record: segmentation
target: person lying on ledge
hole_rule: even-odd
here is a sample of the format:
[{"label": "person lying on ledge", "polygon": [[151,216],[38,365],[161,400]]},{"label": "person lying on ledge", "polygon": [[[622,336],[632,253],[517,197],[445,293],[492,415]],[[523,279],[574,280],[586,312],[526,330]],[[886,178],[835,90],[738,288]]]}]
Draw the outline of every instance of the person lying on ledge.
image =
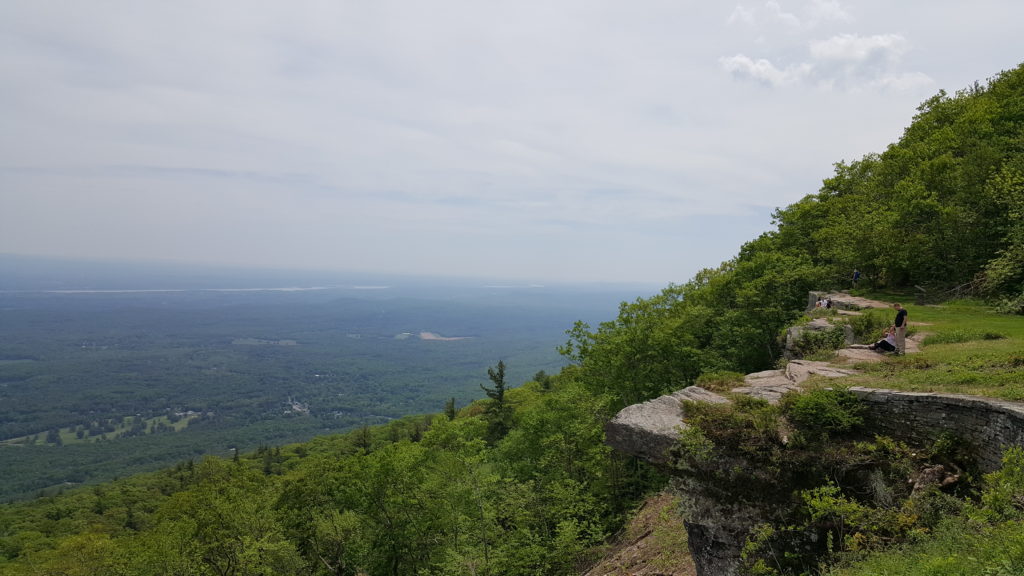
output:
[{"label": "person lying on ledge", "polygon": [[879,352],[891,352],[896,350],[895,341],[895,327],[892,326],[886,330],[883,338],[868,346],[869,349]]}]

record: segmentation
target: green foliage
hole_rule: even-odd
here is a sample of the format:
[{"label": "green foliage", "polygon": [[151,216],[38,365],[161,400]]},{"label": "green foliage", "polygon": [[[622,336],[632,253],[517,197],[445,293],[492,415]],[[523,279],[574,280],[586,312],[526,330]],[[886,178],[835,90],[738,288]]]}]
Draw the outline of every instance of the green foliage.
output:
[{"label": "green foliage", "polygon": [[842,347],[845,343],[845,336],[843,328],[840,324],[824,330],[802,330],[794,345],[794,352],[801,357],[810,357],[816,354],[824,352],[833,352]]},{"label": "green foliage", "polygon": [[1024,514],[1024,449],[1018,446],[1007,448],[1002,461],[1002,466],[999,470],[986,475],[984,479],[985,485],[981,500],[982,506],[978,514],[984,518],[999,520],[1020,519]]},{"label": "green foliage", "polygon": [[910,287],[916,283],[937,289],[969,282],[983,269],[990,278],[986,285],[993,294],[1021,294],[1024,235],[1020,226],[1021,168],[1019,133],[1019,118],[1024,92],[1021,88],[1024,68],[1020,66],[994,77],[985,87],[977,86],[950,96],[942,92],[925,102],[901,139],[881,154],[872,154],[851,163],[839,163],[818,194],[806,198],[774,214],[779,229],[769,235],[784,249],[793,249],[809,255],[815,264],[829,269],[829,277],[846,279],[850,269],[860,268],[865,286]]},{"label": "green foliage", "polygon": [[873,309],[869,309],[861,312],[860,316],[847,316],[846,321],[851,327],[854,333],[855,341],[861,343],[872,343],[884,337],[885,330],[892,324],[893,314],[888,311]]},{"label": "green foliage", "polygon": [[779,252],[767,241],[758,240],[747,244],[740,256],[716,269],[704,269],[691,281],[681,286],[670,286],[654,297],[621,304],[617,320],[603,323],[593,332],[587,324],[577,323],[569,333],[570,339],[561,352],[580,367],[580,380],[596,393],[611,395],[614,408],[639,402],[695,383],[700,374],[719,371],[752,372],[771,366],[780,355],[777,332],[799,317],[808,292],[822,280],[820,272],[806,256],[794,256]]},{"label": "green foliage", "polygon": [[1024,291],[1022,291],[1020,295],[1003,298],[997,301],[996,310],[1005,314],[1011,314],[1024,315]]},{"label": "green foliage", "polygon": [[[1024,450],[1014,446],[1005,453],[1001,469],[985,476],[985,485],[979,504],[933,498],[930,503],[944,509],[941,513],[932,515],[934,528],[927,538],[914,538],[906,547],[878,550],[870,554],[844,559],[825,573],[829,576],[871,576],[881,574],[889,576],[934,576],[974,574],[993,576],[1006,576],[1024,573],[1024,525],[1021,521],[1024,499]],[[918,499],[914,511],[923,516],[928,514],[927,503],[923,506]]]},{"label": "green foliage", "polygon": [[863,423],[862,413],[864,409],[856,396],[848,390],[815,388],[802,393],[792,393],[784,396],[781,403],[782,411],[786,416],[806,438],[820,438],[849,433],[859,428]]},{"label": "green foliage", "polygon": [[[567,574],[613,531],[640,494],[664,479],[613,454],[604,441],[603,424],[609,398],[594,395],[568,374],[552,375],[547,389],[535,384],[505,391],[504,400],[518,407],[503,439],[490,438],[488,414],[466,409],[452,419],[441,416],[406,417],[383,426],[366,427],[342,436],[324,436],[297,447],[264,447],[231,460],[207,458],[197,464],[189,461],[164,471],[39,500],[0,506],[0,575],[15,576],[44,573],[117,575],[226,574],[308,574],[315,575],[400,574],[500,575]],[[491,382],[502,381],[496,368]]]},{"label": "green foliage", "polygon": [[506,399],[505,364],[500,359],[496,366],[487,368],[488,377],[495,386],[491,389],[481,384],[480,388],[484,391],[490,400],[486,405],[485,412],[485,417],[488,422],[488,440],[493,443],[504,437],[508,432],[513,410],[511,405]]},{"label": "green foliage", "polygon": [[695,385],[713,391],[728,391],[735,387],[742,385],[745,375],[741,373],[727,370],[719,370],[701,374],[696,380]]},{"label": "green foliage", "polygon": [[927,458],[935,456],[954,469],[960,468],[948,458],[956,454],[953,438],[930,451],[915,449],[882,436],[866,442],[859,437],[862,422],[860,402],[850,391],[819,388],[784,396],[778,406],[745,396],[735,396],[733,404],[684,404],[688,424],[672,454],[683,492],[692,500],[721,502],[740,514],[763,519],[767,522],[751,530],[743,554],[746,571],[753,574],[800,574],[812,571],[823,558],[833,562],[924,536],[950,514],[961,512],[964,502],[933,488],[913,493],[907,480],[934,463]]}]

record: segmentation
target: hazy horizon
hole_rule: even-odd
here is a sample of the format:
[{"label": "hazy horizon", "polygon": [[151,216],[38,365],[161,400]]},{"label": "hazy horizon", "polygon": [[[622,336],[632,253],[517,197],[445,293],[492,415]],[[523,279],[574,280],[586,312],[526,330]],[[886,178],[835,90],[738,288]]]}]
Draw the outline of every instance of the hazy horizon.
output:
[{"label": "hazy horizon", "polygon": [[321,270],[262,267],[223,267],[206,264],[174,261],[145,261],[120,259],[66,258],[51,256],[21,255],[0,253],[0,292],[38,291],[58,293],[65,292],[148,292],[278,290],[326,290],[375,291],[402,290],[424,286],[434,288],[447,286],[498,290],[565,289],[636,291],[638,296],[651,295],[665,286],[652,283],[634,282],[544,280],[540,277],[531,282],[510,278],[475,276],[380,273],[352,270]]},{"label": "hazy horizon", "polygon": [[49,3],[14,0],[0,4],[0,107],[0,252],[50,257],[183,262],[190,265],[497,278],[522,281],[681,283],[735,255],[743,243],[770,229],[772,212],[818,190],[836,162],[856,160],[897,141],[921,103],[943,90],[951,94],[1019,65],[1024,3],[998,0],[976,3],[821,0],[747,1],[726,4],[579,2],[480,3],[449,0],[427,3],[318,1],[301,5],[219,2]]}]

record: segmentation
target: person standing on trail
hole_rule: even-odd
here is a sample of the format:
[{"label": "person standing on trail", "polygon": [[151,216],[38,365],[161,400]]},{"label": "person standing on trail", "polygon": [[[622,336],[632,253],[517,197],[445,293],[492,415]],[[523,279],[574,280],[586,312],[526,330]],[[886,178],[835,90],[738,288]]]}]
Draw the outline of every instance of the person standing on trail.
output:
[{"label": "person standing on trail", "polygon": [[905,340],[907,325],[907,319],[908,313],[906,309],[902,307],[900,303],[896,303],[892,305],[897,312],[894,322],[895,331],[896,355],[901,355],[905,354]]},{"label": "person standing on trail", "polygon": [[854,269],[852,279],[853,288],[856,289],[858,286],[859,281],[861,276],[861,272],[857,269]]}]

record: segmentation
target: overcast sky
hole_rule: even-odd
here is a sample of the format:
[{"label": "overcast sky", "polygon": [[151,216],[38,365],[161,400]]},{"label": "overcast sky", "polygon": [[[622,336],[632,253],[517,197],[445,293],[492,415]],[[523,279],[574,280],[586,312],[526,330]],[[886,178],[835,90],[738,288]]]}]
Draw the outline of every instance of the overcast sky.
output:
[{"label": "overcast sky", "polygon": [[1024,60],[1024,3],[1019,0],[805,1],[449,1],[87,1],[3,0],[0,4],[0,253],[507,278],[534,282],[597,281],[682,282],[734,255],[741,244],[770,228],[771,211],[816,191],[835,163],[882,151],[899,137],[921,102],[943,89],[953,93]]}]

